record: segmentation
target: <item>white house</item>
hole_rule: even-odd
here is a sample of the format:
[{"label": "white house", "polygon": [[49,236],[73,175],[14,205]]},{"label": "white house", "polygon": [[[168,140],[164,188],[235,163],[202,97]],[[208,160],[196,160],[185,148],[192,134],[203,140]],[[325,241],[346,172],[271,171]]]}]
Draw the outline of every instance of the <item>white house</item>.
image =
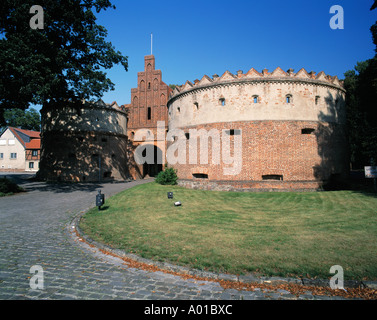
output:
[{"label": "white house", "polygon": [[0,171],[14,172],[27,171],[35,172],[39,170],[41,143],[40,132],[39,132],[11,127],[7,127],[0,135]]}]

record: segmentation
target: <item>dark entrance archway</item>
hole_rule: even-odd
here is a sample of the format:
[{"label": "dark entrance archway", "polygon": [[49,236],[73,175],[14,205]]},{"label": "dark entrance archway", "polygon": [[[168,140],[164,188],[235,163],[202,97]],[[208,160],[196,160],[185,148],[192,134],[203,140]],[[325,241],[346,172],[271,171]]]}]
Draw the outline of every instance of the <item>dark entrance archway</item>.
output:
[{"label": "dark entrance archway", "polygon": [[147,176],[147,175],[151,177],[156,177],[163,169],[163,154],[161,150],[161,149],[154,145],[145,145],[144,150],[143,148],[142,154],[143,158],[146,158],[147,160],[143,165],[143,177]]}]

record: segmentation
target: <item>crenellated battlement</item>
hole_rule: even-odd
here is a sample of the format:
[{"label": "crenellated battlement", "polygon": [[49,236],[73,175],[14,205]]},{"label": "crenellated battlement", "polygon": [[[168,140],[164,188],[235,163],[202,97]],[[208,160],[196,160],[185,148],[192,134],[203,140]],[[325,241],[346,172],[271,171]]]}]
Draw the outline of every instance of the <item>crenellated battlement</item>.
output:
[{"label": "crenellated battlement", "polygon": [[216,74],[211,77],[204,75],[201,79],[197,79],[192,82],[188,81],[180,86],[176,86],[170,96],[170,100],[178,96],[187,92],[198,89],[215,86],[254,82],[281,82],[285,81],[290,82],[302,82],[335,87],[343,91],[345,91],[343,87],[343,81],[339,80],[337,76],[326,75],[323,71],[317,73],[313,71],[309,72],[302,68],[297,72],[295,74],[293,69],[283,70],[278,66],[273,72],[269,72],[268,69],[264,69],[260,73],[252,67],[246,74],[239,70],[235,75],[228,71],[225,71],[221,77]]}]

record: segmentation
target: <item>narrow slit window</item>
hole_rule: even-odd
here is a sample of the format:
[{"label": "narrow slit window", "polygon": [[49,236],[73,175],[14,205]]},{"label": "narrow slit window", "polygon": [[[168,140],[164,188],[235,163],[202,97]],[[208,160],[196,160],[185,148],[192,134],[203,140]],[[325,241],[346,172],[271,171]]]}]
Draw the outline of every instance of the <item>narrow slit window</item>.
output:
[{"label": "narrow slit window", "polygon": [[301,131],[302,134],[309,135],[314,133],[315,131],[315,129],[313,128],[303,128]]},{"label": "narrow slit window", "polygon": [[208,179],[208,174],[198,173],[194,173],[193,176],[193,178],[200,179]]},{"label": "narrow slit window", "polygon": [[147,110],[148,115],[147,113],[147,119],[150,120],[151,120],[151,107],[148,107],[148,112]]},{"label": "narrow slit window", "polygon": [[258,96],[256,95],[254,96],[253,97],[253,103],[256,104],[258,103]]},{"label": "narrow slit window", "polygon": [[273,174],[269,175],[264,175],[262,176],[262,180],[270,180],[283,181],[283,175],[278,175]]},{"label": "narrow slit window", "polygon": [[287,95],[286,98],[286,103],[288,104],[292,103],[292,95]]},{"label": "narrow slit window", "polygon": [[220,98],[219,101],[221,106],[225,106],[226,102],[225,103],[225,98]]},{"label": "narrow slit window", "polygon": [[315,104],[318,105],[320,101],[320,96],[316,96],[315,99]]},{"label": "narrow slit window", "polygon": [[185,136],[188,141],[190,138],[190,134],[189,133],[185,133]]},{"label": "narrow slit window", "polygon": [[194,102],[194,106],[196,109],[197,111],[199,109],[199,105],[198,102]]}]

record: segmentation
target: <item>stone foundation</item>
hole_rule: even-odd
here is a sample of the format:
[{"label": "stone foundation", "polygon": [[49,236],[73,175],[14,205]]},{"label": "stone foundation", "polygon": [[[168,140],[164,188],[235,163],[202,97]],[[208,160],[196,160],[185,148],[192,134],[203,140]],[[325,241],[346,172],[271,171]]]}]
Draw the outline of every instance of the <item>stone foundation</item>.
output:
[{"label": "stone foundation", "polygon": [[215,180],[211,181],[203,179],[189,180],[181,179],[178,181],[178,185],[186,188],[203,190],[220,191],[229,191],[252,192],[258,191],[261,192],[267,192],[274,191],[278,192],[295,191],[317,191],[321,190],[323,183],[319,181],[225,181]]}]

